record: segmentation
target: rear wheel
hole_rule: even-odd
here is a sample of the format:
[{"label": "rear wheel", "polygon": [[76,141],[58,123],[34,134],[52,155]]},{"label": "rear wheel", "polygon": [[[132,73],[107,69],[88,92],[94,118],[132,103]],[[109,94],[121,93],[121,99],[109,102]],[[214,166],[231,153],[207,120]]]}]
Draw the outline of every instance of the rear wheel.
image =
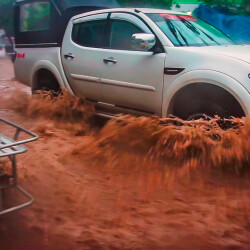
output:
[{"label": "rear wheel", "polygon": [[35,94],[41,91],[51,91],[54,95],[58,95],[61,91],[60,85],[59,84],[57,80],[51,72],[47,70],[43,69],[37,72],[35,81],[34,85],[32,89],[32,93]]}]

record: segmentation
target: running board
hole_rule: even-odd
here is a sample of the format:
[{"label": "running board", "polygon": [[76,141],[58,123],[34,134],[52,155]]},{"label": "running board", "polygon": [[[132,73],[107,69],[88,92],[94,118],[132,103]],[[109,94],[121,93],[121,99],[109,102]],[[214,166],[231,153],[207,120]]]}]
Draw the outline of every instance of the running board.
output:
[{"label": "running board", "polygon": [[108,114],[97,112],[96,111],[95,115],[101,117],[109,119],[116,119],[119,118],[115,115]]},{"label": "running board", "polygon": [[96,110],[96,115],[108,118],[114,118],[119,114],[131,114],[137,116],[149,116],[156,115],[158,114],[143,111],[141,110],[133,109],[115,105],[101,102],[97,102],[99,103],[95,104]]}]

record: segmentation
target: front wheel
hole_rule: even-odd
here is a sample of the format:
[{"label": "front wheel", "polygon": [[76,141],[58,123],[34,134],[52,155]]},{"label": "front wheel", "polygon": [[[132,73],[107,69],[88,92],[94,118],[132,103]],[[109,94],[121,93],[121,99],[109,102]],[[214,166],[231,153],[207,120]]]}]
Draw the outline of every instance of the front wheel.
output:
[{"label": "front wheel", "polygon": [[197,113],[195,114],[190,115],[187,119],[188,121],[197,120],[201,119],[206,121],[210,121],[214,118],[212,117],[202,113]]},{"label": "front wheel", "polygon": [[230,93],[223,89],[217,86],[210,84],[202,84],[192,84],[184,88],[177,93],[174,97],[171,104],[172,106],[172,114],[185,120],[192,120],[202,118],[210,119],[216,115],[222,118],[241,117],[245,116],[243,109],[239,103]]}]

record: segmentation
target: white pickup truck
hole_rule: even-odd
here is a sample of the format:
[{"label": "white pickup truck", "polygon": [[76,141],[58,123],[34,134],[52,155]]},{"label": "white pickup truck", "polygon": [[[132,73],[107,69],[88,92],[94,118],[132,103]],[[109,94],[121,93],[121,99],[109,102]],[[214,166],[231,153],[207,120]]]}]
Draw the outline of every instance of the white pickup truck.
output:
[{"label": "white pickup truck", "polygon": [[[156,115],[165,117],[171,114],[184,119],[197,119],[204,115],[211,116],[218,115],[222,117],[240,117],[250,115],[250,46],[244,45],[236,45],[229,37],[208,24],[192,16],[181,13],[158,9],[112,8],[114,9],[104,9],[88,12],[74,16],[67,23],[67,27],[62,37],[62,42],[44,42],[22,43],[22,35],[27,36],[28,27],[23,27],[21,22],[17,28],[20,42],[16,45],[15,75],[18,80],[30,86],[33,91],[43,89],[59,90],[64,87],[73,94],[87,99],[95,103],[97,115],[112,116],[118,113],[130,113],[138,115]],[[39,23],[39,34],[49,28],[50,22],[48,18]],[[19,15],[22,15],[22,5],[18,3]],[[61,28],[60,23],[51,34],[55,35],[57,29]],[[25,0],[26,17],[29,6]],[[46,9],[45,2],[43,0],[44,9]],[[31,8],[35,3],[30,3]]]}]

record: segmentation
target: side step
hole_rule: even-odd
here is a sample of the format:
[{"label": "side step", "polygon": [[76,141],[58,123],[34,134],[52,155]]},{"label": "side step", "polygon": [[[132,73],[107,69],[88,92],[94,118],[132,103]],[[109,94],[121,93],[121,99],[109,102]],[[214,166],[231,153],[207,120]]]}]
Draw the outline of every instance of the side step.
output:
[{"label": "side step", "polygon": [[106,118],[110,119],[115,118],[120,114],[129,114],[137,116],[148,116],[157,115],[157,114],[144,111],[140,110],[123,107],[110,104],[101,102],[97,102],[95,105],[96,111],[96,115]]},{"label": "side step", "polygon": [[118,117],[116,115],[104,113],[98,112],[96,112],[95,115],[101,117],[109,119],[115,119]]}]

